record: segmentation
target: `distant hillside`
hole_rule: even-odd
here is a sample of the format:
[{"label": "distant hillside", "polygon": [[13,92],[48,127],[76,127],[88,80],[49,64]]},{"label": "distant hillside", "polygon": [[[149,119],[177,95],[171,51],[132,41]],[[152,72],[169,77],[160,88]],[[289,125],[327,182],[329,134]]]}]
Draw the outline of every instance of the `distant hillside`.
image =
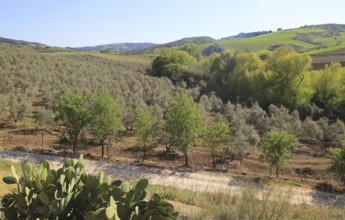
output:
[{"label": "distant hillside", "polygon": [[94,46],[78,47],[73,48],[71,47],[70,47],[66,49],[70,49],[82,51],[98,51],[107,50],[112,51],[116,53],[124,53],[132,51],[140,50],[157,45],[158,44],[150,43],[115,43],[111,44],[107,44]]},{"label": "distant hillside", "polygon": [[47,45],[43,44],[35,42],[30,42],[21,40],[17,40],[5,38],[0,37],[0,42],[8,43],[13,44],[24,45],[39,46],[45,46]]},{"label": "distant hillside", "polygon": [[195,37],[185,38],[175,41],[163,44],[158,45],[151,47],[138,51],[133,51],[132,54],[147,54],[152,53],[155,49],[162,48],[168,48],[181,46],[188,43],[191,43],[199,45],[203,45],[212,44],[217,42],[217,40],[213,38],[206,36],[202,36],[204,37]]},{"label": "distant hillside", "polygon": [[254,32],[244,33],[243,32],[236,35],[223,38],[221,40],[233,39],[237,39],[246,38],[254,37],[270,33],[272,33],[271,29],[270,31],[258,31]]},{"label": "distant hillside", "polygon": [[233,51],[239,51],[244,50],[255,51],[265,49],[269,49],[271,50],[283,45],[290,45],[300,52],[307,52],[311,54],[322,52],[323,49],[340,45],[345,42],[345,25],[339,24],[324,24],[320,25],[305,25],[298,28],[265,33],[264,31],[260,32],[243,33],[235,36],[221,39],[218,43],[223,46],[226,50]]}]

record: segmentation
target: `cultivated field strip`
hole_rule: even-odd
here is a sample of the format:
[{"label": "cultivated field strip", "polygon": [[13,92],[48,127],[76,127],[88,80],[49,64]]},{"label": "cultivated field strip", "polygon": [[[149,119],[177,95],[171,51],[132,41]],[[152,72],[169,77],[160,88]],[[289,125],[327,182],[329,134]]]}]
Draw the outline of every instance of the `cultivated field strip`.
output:
[{"label": "cultivated field strip", "polygon": [[[181,171],[164,169],[156,167],[152,167],[140,165],[135,165],[119,163],[115,163],[93,160],[87,160],[87,171],[94,174],[97,174],[103,171],[110,177],[115,179],[136,180],[142,178],[148,178],[152,184],[175,187],[190,190],[194,192],[221,192],[230,195],[240,195],[242,187],[248,184],[241,180],[222,174],[211,173],[198,171]],[[331,206],[341,208],[345,208],[345,195],[340,195],[299,188],[274,187],[273,196],[281,196],[282,194],[289,194],[290,202],[294,204],[316,205]],[[38,164],[41,158],[46,158],[49,162],[52,168],[56,168],[60,167],[66,158],[57,156],[47,155],[40,155],[40,154],[8,150],[0,150],[0,159],[7,160],[16,163],[26,160],[34,164]],[[264,195],[265,186],[257,184],[256,187],[258,191],[258,198]]]}]

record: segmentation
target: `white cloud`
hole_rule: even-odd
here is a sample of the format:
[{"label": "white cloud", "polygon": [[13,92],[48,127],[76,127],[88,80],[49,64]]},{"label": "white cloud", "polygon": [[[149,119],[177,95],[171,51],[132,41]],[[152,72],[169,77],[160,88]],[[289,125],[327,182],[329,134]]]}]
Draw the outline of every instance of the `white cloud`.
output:
[{"label": "white cloud", "polygon": [[261,3],[262,6],[266,6],[267,4],[268,3],[264,1],[262,2]]}]

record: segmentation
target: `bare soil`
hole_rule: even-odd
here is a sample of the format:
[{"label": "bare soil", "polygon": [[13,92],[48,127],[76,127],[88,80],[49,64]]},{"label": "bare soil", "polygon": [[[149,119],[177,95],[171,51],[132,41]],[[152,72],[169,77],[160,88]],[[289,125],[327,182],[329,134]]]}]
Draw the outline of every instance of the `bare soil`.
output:
[{"label": "bare soil", "polygon": [[341,48],[341,49],[325,52],[313,55],[312,56],[312,69],[323,69],[325,65],[325,64],[329,64],[333,62],[340,62],[343,67],[345,66],[345,48]]}]

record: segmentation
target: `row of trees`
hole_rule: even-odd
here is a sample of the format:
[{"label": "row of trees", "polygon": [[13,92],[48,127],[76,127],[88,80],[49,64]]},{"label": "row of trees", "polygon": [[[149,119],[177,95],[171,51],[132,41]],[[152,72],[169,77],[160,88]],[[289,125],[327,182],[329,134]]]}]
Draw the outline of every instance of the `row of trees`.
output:
[{"label": "row of trees", "polygon": [[[69,140],[73,147],[73,153],[75,153],[78,139],[80,134],[84,128],[88,128],[93,137],[98,141],[102,147],[102,158],[104,155],[104,144],[106,140],[114,140],[122,124],[121,111],[119,106],[114,100],[110,94],[102,93],[92,97],[88,96],[83,96],[72,93],[60,99],[56,108],[57,114],[54,121],[63,126]],[[200,114],[198,106],[190,97],[182,93],[166,114],[166,120],[164,126],[164,130],[169,144],[178,147],[184,153],[186,160],[186,165],[188,165],[188,158],[202,131],[202,127],[204,120],[203,116]],[[158,121],[152,114],[148,107],[138,107],[135,112],[136,115],[133,123],[138,134],[138,138],[144,152],[143,161],[146,157],[146,154],[150,144],[158,132]]]},{"label": "row of trees", "polygon": [[[231,130],[227,121],[215,120],[209,121],[207,126],[205,119],[202,115],[198,105],[186,94],[182,92],[166,113],[164,122],[160,123],[153,115],[149,107],[141,107],[136,109],[135,113],[136,115],[133,123],[138,136],[138,142],[142,146],[143,152],[143,160],[145,160],[148,150],[152,145],[153,141],[158,134],[164,135],[165,142],[169,147],[174,146],[182,152],[185,157],[185,165],[189,166],[189,157],[193,149],[196,144],[201,144],[209,149],[213,164],[214,169],[216,166],[216,159],[219,152],[223,149],[225,154],[234,156],[235,154],[242,159],[246,152],[246,147],[252,141],[253,147],[259,146],[260,152],[260,158],[269,162],[270,166],[275,168],[277,177],[279,176],[279,169],[289,163],[289,155],[294,152],[294,147],[297,143],[297,137],[282,128],[267,130],[260,141],[259,135],[254,141],[249,132],[243,132],[250,134],[248,139],[243,138],[239,133],[241,131],[237,126],[242,126],[234,123],[234,131]],[[102,158],[104,155],[104,144],[106,140],[112,140],[116,137],[121,125],[121,111],[119,107],[110,95],[105,93],[100,93],[93,97],[71,94],[62,98],[58,103],[56,121],[63,125],[73,148],[75,154],[78,137],[83,128],[89,127],[90,132],[102,147]],[[338,164],[341,156],[335,156],[342,153],[336,153],[334,157]],[[333,165],[336,172],[340,165]]]}]

